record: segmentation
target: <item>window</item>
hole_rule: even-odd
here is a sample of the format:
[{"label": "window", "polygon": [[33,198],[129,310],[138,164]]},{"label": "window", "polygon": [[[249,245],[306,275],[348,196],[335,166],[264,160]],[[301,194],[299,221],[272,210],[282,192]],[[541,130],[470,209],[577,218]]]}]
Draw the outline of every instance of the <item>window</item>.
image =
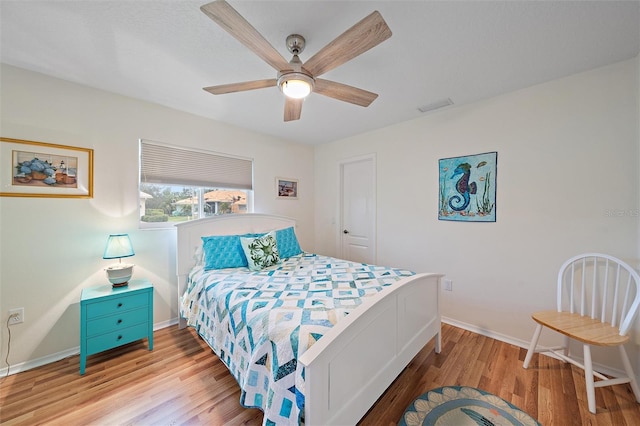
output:
[{"label": "window", "polygon": [[175,223],[216,215],[245,213],[250,212],[253,160],[205,151],[173,146],[142,140],[140,144],[140,228],[170,227]]}]

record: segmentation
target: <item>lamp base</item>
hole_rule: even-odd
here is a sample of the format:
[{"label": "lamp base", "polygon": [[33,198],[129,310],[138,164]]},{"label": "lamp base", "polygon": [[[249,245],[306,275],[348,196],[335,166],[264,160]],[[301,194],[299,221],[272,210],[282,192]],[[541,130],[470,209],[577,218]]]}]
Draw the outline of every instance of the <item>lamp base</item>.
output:
[{"label": "lamp base", "polygon": [[126,282],[120,283],[114,284],[116,283],[112,284],[112,288],[115,288],[124,287],[128,285],[128,281]]},{"label": "lamp base", "polygon": [[113,287],[125,286],[131,278],[134,265],[130,264],[116,264],[104,270],[107,274],[108,279],[111,283]]}]

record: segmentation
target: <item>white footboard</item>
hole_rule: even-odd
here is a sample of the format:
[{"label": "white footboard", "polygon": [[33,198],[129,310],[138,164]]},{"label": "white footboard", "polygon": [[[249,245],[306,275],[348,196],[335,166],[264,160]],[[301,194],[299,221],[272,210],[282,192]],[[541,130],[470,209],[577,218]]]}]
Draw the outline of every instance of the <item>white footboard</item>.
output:
[{"label": "white footboard", "polygon": [[435,350],[439,354],[441,344],[439,302],[440,274],[419,274],[401,281],[381,293],[335,326],[298,359],[305,365],[305,425],[355,425],[414,357],[432,338],[436,337]]}]

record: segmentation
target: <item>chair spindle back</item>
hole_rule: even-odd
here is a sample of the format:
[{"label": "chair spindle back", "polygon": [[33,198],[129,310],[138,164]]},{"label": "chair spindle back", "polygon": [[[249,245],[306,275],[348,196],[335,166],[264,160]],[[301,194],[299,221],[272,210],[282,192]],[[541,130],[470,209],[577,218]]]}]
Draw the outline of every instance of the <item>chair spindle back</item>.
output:
[{"label": "chair spindle back", "polygon": [[638,289],[640,281],[640,276],[637,271],[624,262],[612,256],[598,253],[585,253],[570,258],[563,264],[558,275],[557,300],[557,307],[558,311],[578,313],[582,316],[587,316],[618,328],[620,335],[626,335],[637,312],[640,301],[640,293]]}]

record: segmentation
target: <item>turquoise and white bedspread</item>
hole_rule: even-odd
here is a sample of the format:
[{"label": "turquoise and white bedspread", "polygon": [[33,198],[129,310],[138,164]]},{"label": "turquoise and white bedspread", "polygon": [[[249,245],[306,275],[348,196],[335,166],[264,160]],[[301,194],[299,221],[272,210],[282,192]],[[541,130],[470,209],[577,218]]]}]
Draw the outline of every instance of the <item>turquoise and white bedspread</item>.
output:
[{"label": "turquoise and white bedspread", "polygon": [[378,293],[385,287],[404,277],[415,274],[410,271],[350,262],[313,254],[302,254],[287,259],[277,265],[258,271],[251,271],[247,268],[230,268],[205,272],[203,266],[196,266],[190,273],[187,292],[182,296],[181,314],[198,332],[226,365],[242,389],[241,404],[247,407],[256,407],[264,411],[264,425],[298,424],[304,409],[304,369],[296,360],[327,331],[369,297]]}]

